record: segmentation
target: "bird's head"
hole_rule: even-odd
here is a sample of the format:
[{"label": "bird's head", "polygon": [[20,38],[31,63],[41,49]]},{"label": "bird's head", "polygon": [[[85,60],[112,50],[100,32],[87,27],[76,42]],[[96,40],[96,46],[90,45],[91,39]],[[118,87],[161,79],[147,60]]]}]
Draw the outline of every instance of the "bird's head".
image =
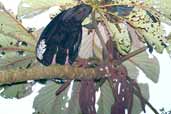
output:
[{"label": "bird's head", "polygon": [[91,13],[92,9],[92,7],[88,5],[84,4],[80,4],[80,5],[74,7],[67,10],[66,11],[64,14],[62,19],[65,21],[81,22]]}]

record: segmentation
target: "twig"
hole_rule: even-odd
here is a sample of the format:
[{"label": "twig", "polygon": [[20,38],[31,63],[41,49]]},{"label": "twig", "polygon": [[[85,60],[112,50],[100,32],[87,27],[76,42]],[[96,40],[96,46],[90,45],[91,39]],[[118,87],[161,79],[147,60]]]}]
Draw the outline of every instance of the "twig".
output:
[{"label": "twig", "polygon": [[125,61],[130,59],[130,58],[135,56],[143,52],[147,49],[147,47],[143,47],[139,49],[132,52],[125,56],[121,58],[120,63],[124,62]]},{"label": "twig", "polygon": [[[154,108],[150,102],[147,102],[149,101],[145,99],[141,94],[141,92],[139,95],[138,89],[137,91],[134,87],[134,93],[138,98],[139,96],[139,99],[143,100],[144,103],[148,105],[155,114],[159,114],[157,110]],[[127,76],[127,79],[130,81],[132,81],[130,77]],[[140,88],[138,88],[139,90],[140,92]],[[137,86],[138,86],[138,85],[137,84]]]},{"label": "twig", "polygon": [[66,82],[62,85],[60,86],[56,92],[56,95],[58,95],[62,92],[70,85],[71,81],[72,80],[67,80],[67,82]]},{"label": "twig", "polygon": [[134,90],[135,95],[141,99],[143,99],[144,102],[146,102],[144,103],[148,105],[155,114],[159,114],[159,113],[152,105],[152,104],[147,101],[144,97],[139,95],[137,91]]}]

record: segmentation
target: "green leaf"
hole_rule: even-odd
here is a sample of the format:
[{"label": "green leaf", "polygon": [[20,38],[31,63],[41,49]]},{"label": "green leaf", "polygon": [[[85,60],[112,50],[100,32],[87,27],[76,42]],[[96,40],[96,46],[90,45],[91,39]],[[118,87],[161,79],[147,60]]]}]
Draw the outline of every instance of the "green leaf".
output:
[{"label": "green leaf", "polygon": [[4,5],[0,2],[0,9],[4,9]]},{"label": "green leaf", "polygon": [[168,44],[168,47],[166,49],[169,55],[171,56],[171,34],[170,32],[168,36],[167,37],[169,46]]},{"label": "green leaf", "polygon": [[69,106],[68,107],[63,113],[64,114],[81,114],[81,112],[79,104],[79,90],[80,84],[76,82],[74,82],[72,90],[71,98],[68,103]]},{"label": "green leaf", "polygon": [[33,46],[31,47],[35,46],[35,40],[33,36],[27,32],[27,30],[21,26],[21,23],[17,21],[13,15],[8,13],[6,10],[4,10],[0,12],[0,17],[1,15],[0,22],[0,34],[2,34],[2,35],[10,37],[15,40],[25,41],[27,44]]},{"label": "green leaf", "polygon": [[164,40],[166,40],[164,36],[164,31],[160,24],[161,23],[149,23],[145,24],[146,28],[149,28],[145,30],[147,31],[145,31],[141,29],[140,31],[143,35],[146,41],[152,46],[154,45],[154,49],[159,53],[162,53],[165,47],[163,44],[164,43],[165,45],[166,41]]},{"label": "green leaf", "polygon": [[122,64],[127,68],[128,74],[128,76],[132,79],[137,79],[137,77],[139,74],[139,72],[135,65],[133,64],[129,61],[126,61]]},{"label": "green leaf", "polygon": [[[110,114],[111,112],[111,107],[114,102],[114,100],[111,88],[110,87],[108,82],[107,81],[102,85],[101,90],[101,95],[99,100],[98,103],[99,106],[98,111],[97,113],[100,114]],[[133,102],[132,114],[138,114],[142,111],[140,101],[138,97],[134,95]],[[141,90],[141,92],[144,98],[147,100],[149,99],[149,91],[148,84],[139,84],[139,86]]]},{"label": "green leaf", "polygon": [[75,1],[73,0],[22,0],[20,4],[19,3],[18,14],[19,16],[30,17],[34,16],[43,12],[47,10],[51,7],[56,6],[64,5],[68,3],[72,3]]},{"label": "green leaf", "polygon": [[7,70],[12,68],[16,68],[23,69],[30,67],[34,61],[33,60],[35,59],[33,55],[33,54],[24,53],[28,55],[27,56],[23,56],[16,54],[19,52],[14,52],[4,51],[6,52],[2,51],[2,52],[0,51],[2,55],[3,52],[6,54],[1,56],[3,57],[0,57],[0,70]]},{"label": "green leaf", "polygon": [[[170,8],[171,10],[171,4],[170,6],[171,2],[170,0],[156,0],[158,1],[154,0],[151,0],[150,5],[151,5],[157,9],[159,11],[160,11],[159,19],[164,22],[170,25],[171,25],[171,13]],[[155,12],[154,13],[155,15]]]},{"label": "green leaf", "polygon": [[32,92],[32,84],[17,84],[19,85],[6,86],[4,87],[4,91],[1,93],[0,94],[2,97],[7,98],[19,98],[17,99],[22,98],[31,94]]},{"label": "green leaf", "polygon": [[114,102],[114,97],[113,96],[112,89],[111,89],[109,84],[107,80],[101,87],[101,89],[100,87],[101,93],[100,98],[98,102],[99,107],[97,113],[98,114],[110,114],[111,112],[111,107]]},{"label": "green leaf", "polygon": [[[53,82],[49,82],[45,87],[41,89],[39,95],[35,98],[33,106],[35,109],[35,113],[40,114],[79,114],[80,112],[78,101],[78,89],[78,83],[74,83],[73,87],[72,96],[71,94],[71,99],[69,99],[68,94],[67,96],[68,92],[69,88],[68,88],[59,95],[57,97],[55,94],[56,90],[58,89],[60,85]],[[66,104],[68,104],[68,107],[66,107]]]},{"label": "green leaf", "polygon": [[[140,37],[139,37],[141,41],[147,43],[155,48],[158,53],[162,53],[164,48],[165,48],[165,45],[162,44],[166,44],[166,40],[164,36],[164,30],[161,24],[160,25],[160,21],[154,22],[152,18],[158,19],[158,15],[157,17],[155,12],[155,14],[151,13],[151,8],[149,12],[147,8],[146,10],[136,7],[135,7],[131,13],[126,17],[125,18],[132,24],[130,25],[134,27],[135,29],[136,27],[136,30]],[[152,12],[154,10],[153,8]],[[146,12],[148,11],[149,13]]]},{"label": "green leaf", "polygon": [[[139,98],[138,97],[134,95],[133,101],[132,114],[140,114],[140,112],[142,112],[141,104]],[[147,100],[149,99],[149,89],[148,84],[139,84],[139,86],[141,90],[141,92],[144,98]]]},{"label": "green leaf", "polygon": [[0,70],[5,69],[17,67],[20,68],[26,68],[27,66],[31,66],[30,64],[35,60],[34,47],[35,49],[36,40],[34,37],[34,36],[27,32],[28,31],[24,28],[23,27],[20,22],[19,22],[9,13],[4,9],[0,12],[1,19],[0,17]]},{"label": "green leaf", "polygon": [[109,22],[108,23],[109,27],[111,30],[112,32],[113,30],[112,37],[112,41],[114,41],[116,43],[117,49],[120,54],[124,55],[128,54],[128,53],[131,49],[132,42],[131,41],[126,25],[122,23],[120,24],[116,24]]},{"label": "green leaf", "polygon": [[65,102],[66,104],[67,96],[67,91],[64,91],[61,95],[57,96],[56,97],[55,93],[57,89],[57,87],[58,89],[60,85],[57,84],[53,82],[49,82],[45,87],[41,89],[38,96],[36,97],[34,101],[33,106],[35,108],[35,112],[43,114],[58,114],[57,112],[61,111],[61,107],[64,107]]},{"label": "green leaf", "polygon": [[[120,54],[121,53],[123,55],[129,54],[128,53],[131,49],[131,44],[132,46],[131,40],[128,33],[126,26],[123,24],[118,24],[117,26],[115,25],[116,28],[118,26],[121,31],[120,32],[117,30],[115,30],[115,35],[112,40],[115,41],[116,41],[117,47],[117,48]],[[113,25],[114,27],[114,24]]]},{"label": "green leaf", "polygon": [[142,52],[144,53],[139,54],[129,60],[133,63],[133,64],[139,68],[144,72],[146,76],[154,82],[157,83],[159,78],[160,68],[159,63],[156,57],[154,56],[153,58],[149,58],[147,53],[146,52]]}]

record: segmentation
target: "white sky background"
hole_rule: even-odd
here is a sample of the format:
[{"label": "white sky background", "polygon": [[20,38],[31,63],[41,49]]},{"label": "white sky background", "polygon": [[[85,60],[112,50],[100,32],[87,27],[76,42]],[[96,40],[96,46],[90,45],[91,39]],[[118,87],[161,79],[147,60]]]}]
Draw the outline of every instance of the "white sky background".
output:
[{"label": "white sky background", "polygon": [[[159,60],[160,64],[160,75],[159,82],[156,84],[154,83],[143,75],[141,72],[141,74],[138,78],[138,81],[144,83],[148,82],[147,83],[149,84],[150,94],[150,102],[158,110],[164,107],[166,111],[170,111],[171,109],[171,65],[171,60],[166,52],[163,52],[165,53],[161,55],[159,54],[155,54]],[[0,114],[33,114],[31,113],[35,110],[33,108],[32,110],[32,105],[34,98],[38,93],[38,90],[42,87],[40,84],[36,84],[33,88],[33,90],[34,92],[30,95],[26,97],[19,100],[15,99],[5,99],[1,97],[0,98]],[[31,27],[33,26],[39,29],[43,26],[41,25],[46,25],[51,20],[48,18],[44,18],[49,16],[48,13],[49,12],[47,12],[35,17],[37,18],[23,20],[23,24],[27,27],[27,26]],[[5,5],[6,9],[12,9],[12,10],[16,15],[17,10],[17,6],[20,0],[0,0],[0,2],[1,2]],[[153,112],[147,108],[147,113],[145,114],[153,114]],[[167,33],[169,31],[171,31],[171,27],[166,26]]]}]

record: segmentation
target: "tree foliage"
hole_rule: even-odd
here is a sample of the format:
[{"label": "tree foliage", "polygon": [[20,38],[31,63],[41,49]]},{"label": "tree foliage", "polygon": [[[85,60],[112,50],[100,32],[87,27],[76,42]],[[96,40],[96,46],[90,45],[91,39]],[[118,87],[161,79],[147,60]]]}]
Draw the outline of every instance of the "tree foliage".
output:
[{"label": "tree foliage", "polygon": [[[145,105],[147,105],[157,114],[159,113],[156,110],[148,101],[149,95],[148,84],[138,84],[136,81],[139,73],[139,69],[151,80],[155,83],[157,83],[159,78],[160,68],[159,63],[156,57],[150,58],[149,59],[147,51],[151,53],[155,50],[157,53],[162,53],[165,48],[170,56],[171,50],[171,45],[170,47],[171,39],[170,35],[166,36],[165,33],[163,23],[171,25],[170,0],[142,0],[144,1],[136,0],[56,0],[46,0],[42,1],[38,0],[22,0],[18,7],[18,14],[14,15],[11,11],[6,10],[3,4],[1,2],[0,5],[0,71],[3,72],[11,69],[22,70],[39,67],[44,67],[35,59],[35,47],[38,37],[42,33],[38,30],[33,31],[33,28],[27,28],[22,25],[22,19],[32,18],[45,12],[52,8],[57,8],[55,12],[49,14],[51,19],[60,12],[70,7],[72,7],[78,4],[83,3],[90,5],[93,9],[91,16],[87,17],[82,24],[83,28],[83,38],[79,54],[79,57],[87,61],[82,66],[83,69],[92,68],[104,74],[104,78],[85,80],[84,77],[81,81],[76,78],[69,87],[64,88],[59,95],[55,95],[56,90],[61,87],[62,84],[51,81],[47,81],[44,87],[40,90],[39,95],[34,99],[33,107],[35,110],[34,114],[91,114],[95,112],[98,114],[126,114],[126,110],[130,114],[137,114],[145,110]],[[14,98],[12,97],[21,98],[27,96],[32,92],[31,89],[34,83],[14,84],[5,84],[1,83],[1,88],[5,89],[0,95],[6,98]],[[100,90],[99,100],[95,98],[95,93]],[[75,67],[81,67],[78,61],[72,66]],[[95,104],[99,106],[95,108]]]}]

